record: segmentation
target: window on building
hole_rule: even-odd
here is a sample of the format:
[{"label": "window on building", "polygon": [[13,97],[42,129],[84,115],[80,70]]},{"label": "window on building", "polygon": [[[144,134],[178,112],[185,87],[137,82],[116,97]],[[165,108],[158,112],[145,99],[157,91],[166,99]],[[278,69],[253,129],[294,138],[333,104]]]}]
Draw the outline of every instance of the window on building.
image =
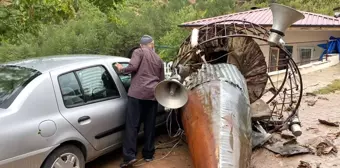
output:
[{"label": "window on building", "polygon": [[96,67],[91,67],[79,70],[62,75],[58,78],[63,98],[64,103],[66,107],[78,106],[84,104],[91,103],[95,101],[100,101],[120,97],[119,91],[118,91],[117,87],[108,71],[102,66],[94,66]]},{"label": "window on building", "polygon": [[300,65],[302,65],[310,63],[313,56],[313,54],[314,48],[310,47],[303,47],[299,49],[300,53]]},{"label": "window on building", "polygon": [[292,54],[293,54],[293,46],[285,46],[288,51]]}]

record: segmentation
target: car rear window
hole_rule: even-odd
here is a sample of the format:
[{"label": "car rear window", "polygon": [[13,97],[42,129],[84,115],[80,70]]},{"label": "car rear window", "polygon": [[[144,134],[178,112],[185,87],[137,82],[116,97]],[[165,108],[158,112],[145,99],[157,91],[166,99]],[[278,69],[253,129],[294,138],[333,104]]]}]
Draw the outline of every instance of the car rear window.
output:
[{"label": "car rear window", "polygon": [[0,65],[0,108],[7,109],[15,99],[22,89],[28,84],[35,78],[41,74],[39,71],[32,69],[18,66]]}]

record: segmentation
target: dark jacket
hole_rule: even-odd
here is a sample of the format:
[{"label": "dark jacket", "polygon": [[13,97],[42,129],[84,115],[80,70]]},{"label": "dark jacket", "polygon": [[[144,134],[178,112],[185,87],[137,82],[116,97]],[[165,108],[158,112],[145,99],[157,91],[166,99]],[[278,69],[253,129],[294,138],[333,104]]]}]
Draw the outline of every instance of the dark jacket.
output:
[{"label": "dark jacket", "polygon": [[146,47],[142,47],[134,50],[130,61],[127,67],[122,69],[122,73],[131,73],[132,78],[130,87],[128,92],[128,96],[138,99],[147,100],[155,100],[154,92],[156,85],[164,79],[164,66],[163,62],[159,56],[151,49]]}]

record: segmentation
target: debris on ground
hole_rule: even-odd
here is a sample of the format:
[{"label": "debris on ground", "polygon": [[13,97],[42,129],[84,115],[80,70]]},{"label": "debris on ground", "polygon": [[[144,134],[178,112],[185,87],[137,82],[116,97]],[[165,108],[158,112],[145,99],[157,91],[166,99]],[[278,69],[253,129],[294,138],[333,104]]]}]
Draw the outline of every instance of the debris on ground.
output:
[{"label": "debris on ground", "polygon": [[317,163],[316,166],[316,168],[320,168],[321,167],[321,163]]},{"label": "debris on ground", "polygon": [[257,129],[260,132],[254,131],[252,133],[252,147],[253,149],[260,146],[264,145],[270,138],[271,140],[272,134],[267,133],[260,124],[256,123],[258,124],[254,124],[254,125]]},{"label": "debris on ground", "polygon": [[306,96],[315,96],[313,97],[317,96],[315,93],[308,92],[307,91]]},{"label": "debris on ground", "polygon": [[[298,138],[298,142],[303,146],[307,144],[310,139],[319,136],[326,136],[336,146],[339,151],[340,147],[340,136],[336,137],[340,131],[339,127],[335,127],[325,126],[319,123],[318,119],[330,119],[340,122],[340,116],[337,104],[340,99],[340,93],[333,93],[328,95],[318,95],[314,97],[310,96],[303,96],[300,109],[298,114],[301,121],[303,134]],[[279,154],[275,154],[266,148],[259,149],[253,151],[250,168],[297,168],[300,163],[300,160],[307,162],[314,168],[340,168],[340,157],[333,156],[333,154],[324,155],[319,157],[311,154],[300,155],[292,157],[283,157]],[[177,155],[171,155],[165,159],[148,163],[144,166],[138,167],[136,168],[151,168],[155,167],[166,168],[193,168],[193,166],[188,148],[186,144],[174,149]],[[340,79],[340,64],[338,64],[321,73],[317,72],[309,74],[303,75],[304,93],[311,92],[326,85],[335,79]],[[118,167],[122,159],[120,150],[116,151],[97,159],[93,162],[86,165],[86,168],[111,168]],[[278,133],[272,133],[273,137],[266,143],[281,141],[286,141],[291,138],[285,139]],[[160,158],[166,155],[169,149],[162,150],[156,150],[155,158]],[[165,131],[164,135],[157,137],[157,140],[161,139],[163,143],[172,140]],[[318,102],[313,106],[307,106],[306,99],[318,99]],[[320,96],[326,97],[330,100],[327,101],[317,98]],[[318,86],[312,85],[316,83],[316,81],[323,81]],[[139,151],[142,150],[142,142],[139,146]],[[142,158],[141,152],[140,152],[138,158]]]},{"label": "debris on ground", "polygon": [[270,108],[267,103],[263,101],[265,100],[259,99],[250,105],[251,116],[253,121],[257,121],[265,119],[269,119],[271,117],[272,113],[271,109]]},{"label": "debris on ground", "polygon": [[298,144],[297,140],[296,139],[295,137],[294,139],[292,139],[283,143],[284,146],[291,144]]},{"label": "debris on ground", "polygon": [[314,100],[306,100],[308,106],[314,106],[316,104],[317,100],[318,99]]},{"label": "debris on ground", "polygon": [[321,131],[317,128],[313,127],[309,127],[305,129],[308,131],[311,131],[313,133],[318,133]]},{"label": "debris on ground", "polygon": [[315,137],[317,138],[310,139],[308,143],[307,144],[308,146],[313,152],[315,154],[318,156],[325,155],[332,153],[332,154],[336,154],[338,151],[336,147],[332,142],[332,141],[327,138],[329,137]]},{"label": "debris on ground", "polygon": [[311,164],[307,162],[303,161],[300,161],[300,163],[297,168],[312,168]]},{"label": "debris on ground", "polygon": [[295,138],[291,140],[285,142],[279,141],[275,142],[277,143],[272,144],[268,144],[264,146],[267,149],[272,152],[277,153],[275,154],[279,154],[282,156],[292,156],[300,154],[307,154],[311,152],[310,149],[299,144],[298,143]]},{"label": "debris on ground", "polygon": [[333,122],[325,120],[319,119],[317,120],[322,124],[335,127],[339,127],[339,122]]},{"label": "debris on ground", "polygon": [[294,139],[295,137],[292,133],[287,131],[288,132],[283,132],[281,133],[281,137],[284,139]]},{"label": "debris on ground", "polygon": [[252,134],[252,147],[253,149],[261,146],[267,142],[271,137],[271,134],[264,134],[259,132],[253,131]]},{"label": "debris on ground", "polygon": [[327,137],[329,137],[333,140],[339,137],[340,137],[340,132],[335,132],[337,133],[329,133],[328,132]]},{"label": "debris on ground", "polygon": [[288,111],[292,111],[292,107],[290,106],[289,106],[285,108],[285,111],[290,112]]},{"label": "debris on ground", "polygon": [[274,144],[274,143],[282,141],[282,139],[281,135],[277,133],[273,133],[271,138],[268,140],[267,144]]},{"label": "debris on ground", "polygon": [[328,102],[329,99],[325,97],[321,96],[319,96],[318,99],[323,100],[327,100]]}]

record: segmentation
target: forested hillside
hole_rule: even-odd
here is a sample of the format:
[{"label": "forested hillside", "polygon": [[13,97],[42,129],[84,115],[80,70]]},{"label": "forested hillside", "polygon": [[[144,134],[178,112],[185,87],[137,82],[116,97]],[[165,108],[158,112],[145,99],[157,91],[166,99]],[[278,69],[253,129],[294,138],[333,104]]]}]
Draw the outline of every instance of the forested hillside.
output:
[{"label": "forested hillside", "polygon": [[[269,3],[275,1],[261,0],[253,0],[244,2],[240,0],[0,0],[0,62],[39,56],[67,54],[95,54],[124,55],[131,47],[136,46],[141,35],[148,34],[155,38],[158,52],[165,61],[171,60],[176,54],[178,48],[183,39],[189,34],[188,30],[177,27],[181,23],[192,20],[247,10],[254,6],[261,7],[267,7]],[[340,6],[338,0],[276,0],[276,2],[290,6],[302,10],[330,15],[333,15],[333,8]]]}]

